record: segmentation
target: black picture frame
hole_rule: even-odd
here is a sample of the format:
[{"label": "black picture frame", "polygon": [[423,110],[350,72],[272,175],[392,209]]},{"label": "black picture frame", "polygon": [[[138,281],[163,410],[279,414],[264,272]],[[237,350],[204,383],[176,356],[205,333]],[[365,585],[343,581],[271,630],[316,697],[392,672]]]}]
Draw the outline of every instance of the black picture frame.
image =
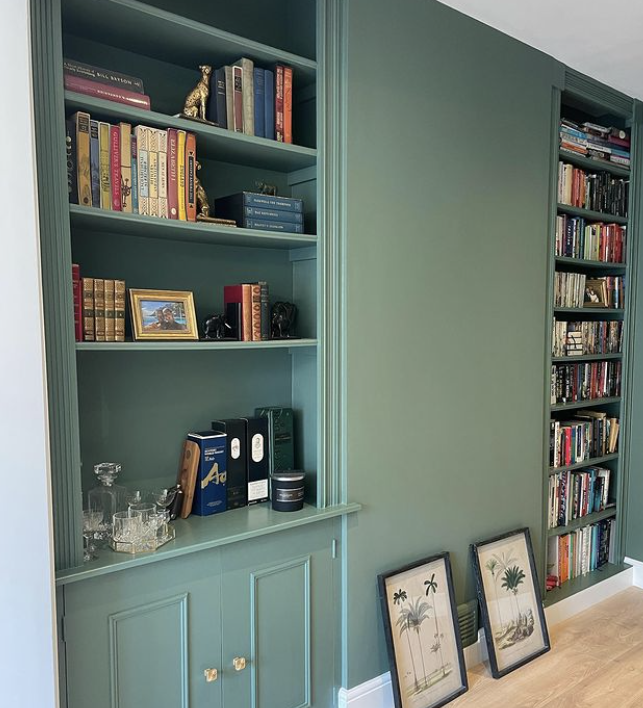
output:
[{"label": "black picture frame", "polygon": [[[405,697],[409,687],[402,686],[401,676],[406,667],[402,666],[396,650],[396,641],[394,635],[394,623],[398,626],[399,642],[404,631],[409,642],[409,653],[412,663],[414,654],[411,645],[411,626],[415,632],[424,668],[424,691],[431,691],[432,695],[427,695],[427,702],[420,704],[415,700],[412,705],[417,708],[440,708],[468,690],[468,682],[456,607],[450,557],[448,552],[442,552],[378,575],[378,587],[389,661],[395,708],[408,708],[411,702]],[[422,632],[423,619],[417,620],[424,605],[432,606],[433,616],[423,618],[435,621],[434,643],[429,650],[443,664],[437,671],[426,674],[425,652],[420,638],[430,632]],[[448,599],[446,609],[451,621],[448,628],[450,645],[442,646],[447,638],[439,629],[438,614],[435,609],[438,584],[436,573],[439,581],[446,580],[445,592]],[[452,675],[448,684],[443,684],[444,696],[434,690],[442,680]],[[407,614],[406,628],[400,619],[412,610],[416,612],[413,625],[408,620],[411,615]],[[404,581],[409,588],[416,588],[415,600],[401,587]],[[391,603],[396,607],[400,604],[398,616],[395,621],[391,614]],[[414,670],[414,692],[419,690],[418,678]],[[454,661],[445,663],[444,648]],[[433,598],[433,603],[422,601],[422,595]],[[391,592],[391,587],[400,585],[400,590]],[[444,597],[441,603],[444,610]],[[455,689],[449,688],[456,683]],[[410,575],[416,569],[417,574]],[[402,575],[407,579],[402,582]],[[395,582],[399,576],[400,582]],[[440,670],[444,676],[439,676]]]},{"label": "black picture frame", "polygon": [[[482,622],[492,676],[496,678],[500,678],[528,663],[550,650],[550,642],[534,558],[529,529],[525,527],[517,529],[471,545],[472,555]],[[507,594],[512,593],[516,601],[517,612],[507,624],[507,631],[503,634],[504,624],[500,613],[500,641],[494,631],[497,627],[492,624],[490,609],[490,599],[486,593],[481,556],[490,550],[485,547],[494,546],[504,541],[508,551],[498,551],[510,554],[506,556],[494,554],[493,558],[498,557],[498,575],[485,564],[483,569],[492,577],[495,588],[500,572],[504,573],[502,586]],[[536,614],[532,612],[529,618],[531,607],[522,615],[517,598],[517,589],[521,582],[519,571],[523,572],[516,562],[512,566],[510,562],[504,563],[503,559],[510,561],[512,544],[524,543],[530,574],[530,590]],[[539,629],[542,641],[534,651],[522,656],[515,662],[500,666],[497,648],[504,649],[530,638]],[[529,630],[533,620],[533,627],[530,633],[524,636]],[[495,602],[500,603],[496,594]],[[500,605],[496,604],[498,613]],[[522,578],[528,579],[525,573]],[[506,576],[509,569],[510,576]]]}]

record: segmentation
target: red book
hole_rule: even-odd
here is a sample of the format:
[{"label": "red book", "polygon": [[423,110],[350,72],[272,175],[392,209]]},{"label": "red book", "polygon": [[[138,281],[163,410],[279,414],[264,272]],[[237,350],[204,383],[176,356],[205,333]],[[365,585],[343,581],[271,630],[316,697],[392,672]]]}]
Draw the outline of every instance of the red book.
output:
[{"label": "red book", "polygon": [[168,214],[170,219],[178,219],[178,165],[178,134],[177,129],[169,128],[167,132],[168,142],[167,147],[168,191]]},{"label": "red book", "polygon": [[275,68],[275,136],[277,141],[284,142],[284,67],[278,64]]},{"label": "red book", "polygon": [[121,190],[121,175],[120,152],[120,127],[111,125],[110,128],[110,170],[111,182],[112,204],[112,210],[122,211]]},{"label": "red book", "polygon": [[293,69],[290,67],[284,67],[283,106],[284,141],[286,143],[293,143],[292,130],[292,96],[293,74]]},{"label": "red book", "polygon": [[149,96],[133,92],[123,88],[111,86],[87,79],[68,74],[64,74],[64,88],[69,91],[97,97],[106,100],[127,104],[145,110],[150,110],[151,106]]},{"label": "red book", "polygon": [[187,133],[186,138],[186,147],[185,168],[186,172],[185,179],[187,220],[192,222],[196,221],[196,188],[195,184],[196,170],[196,139],[195,135],[191,133]]},{"label": "red book", "polygon": [[82,322],[82,291],[80,275],[80,268],[78,264],[72,264],[73,301],[74,309],[74,319],[75,341],[83,341]]},{"label": "red book", "polygon": [[241,321],[242,341],[252,341],[252,318],[251,285],[232,285],[230,286],[224,286],[224,308],[229,303],[236,303],[241,304]]}]

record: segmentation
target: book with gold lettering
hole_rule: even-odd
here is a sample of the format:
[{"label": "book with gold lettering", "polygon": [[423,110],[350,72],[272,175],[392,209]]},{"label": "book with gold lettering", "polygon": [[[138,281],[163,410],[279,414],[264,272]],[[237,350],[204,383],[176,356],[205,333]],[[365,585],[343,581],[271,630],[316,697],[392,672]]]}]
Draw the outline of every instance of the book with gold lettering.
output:
[{"label": "book with gold lettering", "polygon": [[105,279],[104,284],[105,330],[105,341],[110,342],[116,341],[115,336],[115,281],[112,279]]},{"label": "book with gold lettering", "polygon": [[177,184],[178,206],[178,218],[183,221],[187,220],[186,205],[186,163],[185,158],[186,136],[186,132],[182,130],[177,130]]},{"label": "book with gold lettering", "polygon": [[92,206],[91,173],[90,140],[90,114],[80,111],[71,116],[75,125],[76,139],[76,164],[78,196],[78,204],[86,206]]},{"label": "book with gold lettering", "polygon": [[106,341],[105,322],[105,285],[104,280],[95,278],[94,281],[94,321],[95,341]]},{"label": "book with gold lettering", "polygon": [[131,125],[127,123],[121,122],[119,127],[120,129],[120,170],[121,192],[121,210],[126,213],[132,213],[132,198],[131,194],[132,186],[132,176],[131,161],[132,157],[131,148]]},{"label": "book with gold lettering", "polygon": [[94,314],[94,279],[85,277],[82,280],[82,311],[83,341],[95,341]]},{"label": "book with gold lettering", "polygon": [[159,138],[158,131],[153,128],[147,128],[148,134],[148,152],[149,174],[149,215],[159,217],[159,183],[158,154]]},{"label": "book with gold lettering", "polygon": [[100,207],[108,210],[112,210],[111,183],[110,160],[110,124],[105,122],[100,122],[99,127],[99,163],[100,185]]},{"label": "book with gold lettering", "polygon": [[149,206],[149,139],[148,128],[140,125],[135,128],[137,148],[137,163],[138,168],[137,172],[138,184],[138,206],[139,214],[146,215],[150,215]]},{"label": "book with gold lettering", "polygon": [[186,140],[186,156],[185,175],[186,213],[188,221],[196,221],[196,187],[195,183],[196,173],[196,136],[192,133],[187,133]]},{"label": "book with gold lettering", "polygon": [[126,294],[125,281],[119,280],[114,280],[114,307],[115,329],[115,341],[120,342],[125,341],[125,306]]}]

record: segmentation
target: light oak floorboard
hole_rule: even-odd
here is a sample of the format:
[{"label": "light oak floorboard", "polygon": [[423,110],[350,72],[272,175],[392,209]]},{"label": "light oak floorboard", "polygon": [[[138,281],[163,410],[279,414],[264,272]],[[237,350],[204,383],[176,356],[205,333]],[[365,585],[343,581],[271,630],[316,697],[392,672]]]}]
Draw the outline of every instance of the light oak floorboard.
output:
[{"label": "light oak floorboard", "polygon": [[551,651],[523,667],[498,680],[492,678],[487,665],[480,665],[468,673],[470,691],[450,704],[454,708],[602,708],[612,706],[616,708],[643,708],[643,589],[630,588],[550,629]]}]

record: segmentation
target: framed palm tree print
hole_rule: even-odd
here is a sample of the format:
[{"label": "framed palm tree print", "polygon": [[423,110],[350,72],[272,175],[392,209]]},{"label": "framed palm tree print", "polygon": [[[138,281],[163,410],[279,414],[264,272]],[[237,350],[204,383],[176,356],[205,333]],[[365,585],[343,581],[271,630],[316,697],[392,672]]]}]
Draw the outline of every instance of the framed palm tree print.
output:
[{"label": "framed palm tree print", "polygon": [[378,576],[378,580],[396,708],[437,708],[446,704],[466,691],[468,686],[454,596],[449,553],[442,553]]},{"label": "framed palm tree print", "polygon": [[543,609],[529,531],[527,527],[472,545],[472,549],[477,588],[491,671],[494,678],[499,678],[550,650],[550,642]]}]

